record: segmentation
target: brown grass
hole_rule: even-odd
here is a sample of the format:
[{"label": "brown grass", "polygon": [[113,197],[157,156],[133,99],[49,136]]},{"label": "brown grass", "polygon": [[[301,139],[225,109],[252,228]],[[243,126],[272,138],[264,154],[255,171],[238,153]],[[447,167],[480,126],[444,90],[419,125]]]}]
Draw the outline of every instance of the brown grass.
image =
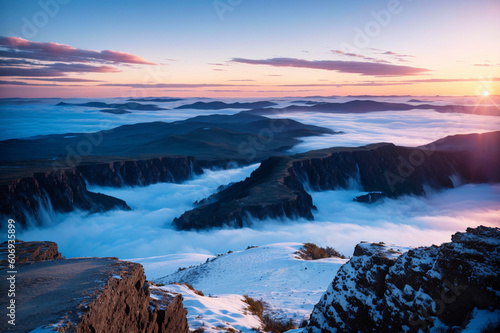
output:
[{"label": "brown grass", "polygon": [[295,252],[299,259],[308,260],[315,260],[325,258],[329,258],[334,257],[343,259],[347,258],[345,256],[333,248],[331,247],[322,248],[313,243],[304,243],[302,248],[299,251]]},{"label": "brown grass", "polygon": [[293,329],[297,328],[291,318],[287,321],[282,321],[267,314],[264,314],[267,306],[266,303],[261,300],[256,300],[248,295],[244,295],[245,301],[249,306],[247,310],[251,313],[256,316],[262,321],[263,325],[262,330],[254,328],[255,331],[260,332],[281,333]]}]

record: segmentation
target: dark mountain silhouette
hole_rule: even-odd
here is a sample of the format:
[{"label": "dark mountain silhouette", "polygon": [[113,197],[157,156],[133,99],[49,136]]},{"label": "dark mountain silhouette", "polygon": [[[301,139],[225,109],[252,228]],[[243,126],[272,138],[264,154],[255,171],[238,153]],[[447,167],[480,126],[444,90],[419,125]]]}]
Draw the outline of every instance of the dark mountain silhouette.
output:
[{"label": "dark mountain silhouette", "polygon": [[4,171],[3,176],[4,180],[12,172],[17,173],[24,168],[43,170],[43,165],[50,166],[64,164],[68,156],[86,163],[157,157],[171,155],[195,156],[198,160],[209,161],[234,160],[246,164],[262,160],[274,154],[280,154],[300,142],[299,137],[336,133],[329,129],[305,124],[289,119],[270,119],[265,117],[246,114],[220,115],[200,116],[170,123],[161,122],[143,123],[122,126],[109,130],[92,133],[68,133],[59,135],[46,135],[23,139],[13,139],[0,141],[1,156],[0,161]]},{"label": "dark mountain silhouette", "polygon": [[238,102],[234,103],[227,103],[219,101],[212,102],[197,102],[190,104],[180,106],[175,109],[197,109],[210,110],[231,109],[244,109],[263,108],[273,106],[277,104],[272,102],[267,101],[263,101],[243,103]]},{"label": "dark mountain silhouette", "polygon": [[381,102],[369,100],[354,100],[343,103],[321,103],[310,106],[300,106],[294,105],[283,108],[258,108],[244,112],[261,115],[272,114],[300,112],[344,113],[363,113],[383,111],[405,111],[414,109],[433,110],[444,113],[462,113],[484,115],[500,116],[500,108],[490,105],[467,106],[461,105],[438,105],[424,104],[414,105],[402,103],[397,103]]},{"label": "dark mountain silhouette", "polygon": [[136,98],[134,99],[129,99],[126,101],[133,102],[173,102],[183,100],[183,98]]}]

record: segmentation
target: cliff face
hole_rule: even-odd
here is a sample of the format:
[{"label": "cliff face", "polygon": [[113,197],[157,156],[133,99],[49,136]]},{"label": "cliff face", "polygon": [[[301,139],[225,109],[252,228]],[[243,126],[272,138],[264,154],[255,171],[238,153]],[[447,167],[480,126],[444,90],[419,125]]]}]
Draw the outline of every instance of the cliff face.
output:
[{"label": "cliff face", "polygon": [[[422,195],[426,186],[437,189],[453,187],[452,177],[456,176],[465,182],[480,181],[494,181],[495,177],[481,174],[479,178],[476,173],[472,172],[465,153],[460,151],[455,152],[424,150],[413,148],[398,147],[392,144],[377,144],[356,148],[333,148],[289,156],[272,157],[267,160],[244,181],[236,183],[198,203],[196,208],[185,213],[173,221],[177,228],[185,230],[194,229],[205,229],[227,225],[238,227],[244,226],[249,216],[260,219],[281,217],[313,219],[314,206],[311,197],[304,189],[303,183],[318,191],[331,190],[350,187],[353,182],[363,190],[378,192],[380,197],[396,197],[407,194]],[[495,175],[500,172],[499,164]]]},{"label": "cliff face", "polygon": [[310,209],[314,209],[311,196],[307,193],[295,174],[288,157],[272,157],[267,160],[244,181],[236,183],[196,204],[199,207],[189,211],[172,221],[177,228],[185,230],[204,229],[229,225],[235,227],[243,227],[247,223],[248,217],[252,216],[260,219],[285,217],[292,218],[297,217],[314,218]]},{"label": "cliff face", "polygon": [[[114,258],[91,258],[61,259],[55,243],[49,242],[17,242],[16,251],[30,253],[29,260],[16,263],[15,285],[20,286],[15,291],[15,301],[16,309],[15,326],[8,324],[6,320],[0,321],[0,330],[7,332],[15,328],[16,332],[28,332],[37,328],[57,330],[59,332],[93,333],[98,332],[140,332],[149,333],[164,332],[181,333],[188,332],[187,313],[183,306],[182,297],[169,294],[160,295],[156,292],[155,298],[150,297],[149,286],[146,282],[142,266],[139,264],[121,261]],[[0,284],[1,290],[8,290],[10,281],[2,279]],[[3,296],[0,300],[2,309],[10,304],[8,298]],[[7,268],[0,267],[0,273],[8,277]]]},{"label": "cliff face", "polygon": [[391,198],[406,194],[413,194],[420,195],[424,193],[424,186],[429,186],[435,188],[450,188],[454,186],[449,177],[455,174],[464,175],[462,164],[463,158],[460,153],[438,152],[399,147],[392,144],[377,144],[355,149],[324,150],[324,156],[308,156],[308,153],[299,155],[297,161],[293,162],[293,167],[298,177],[309,184],[313,189],[321,191],[348,187],[353,180],[365,191],[381,191]]},{"label": "cliff face", "polygon": [[474,229],[468,228],[466,233],[456,233],[452,238],[452,242],[443,245],[411,249],[401,254],[406,249],[378,244],[362,243],[357,246],[352,259],[341,267],[334,280],[313,311],[306,331],[310,333],[341,332],[352,332],[356,331],[369,332],[418,332],[440,327],[444,330],[453,327],[457,329],[465,328],[478,311],[482,310],[491,312],[500,310],[500,282],[497,275],[500,270],[500,228],[479,227]]},{"label": "cliff face", "polygon": [[126,270],[122,271],[118,278],[112,278],[108,280],[107,284],[97,298],[87,306],[86,312],[74,329],[74,333],[113,332],[143,332],[148,333],[165,332],[180,333],[189,331],[187,320],[187,310],[183,309],[182,296],[173,298],[166,294],[162,301],[153,300],[150,296],[149,288],[145,281],[144,271],[140,265],[129,263]]},{"label": "cliff face", "polygon": [[131,186],[144,186],[157,183],[166,182],[181,182],[189,179],[194,175],[198,175],[203,173],[202,169],[193,157],[187,156],[179,157],[162,157],[145,160],[129,161],[120,161],[102,164],[92,165],[81,165],[76,168],[79,173],[91,184],[101,186],[121,187],[126,185]]},{"label": "cliff face", "polygon": [[39,224],[43,221],[42,210],[62,212],[68,212],[78,209],[91,212],[100,212],[115,209],[130,209],[123,200],[102,194],[88,191],[86,182],[94,185],[119,187],[126,185],[147,185],[160,182],[180,182],[188,179],[193,175],[203,172],[193,157],[182,157],[158,158],[134,161],[122,161],[109,163],[82,165],[72,169],[41,173],[36,173],[32,176],[16,180],[0,185],[0,215],[15,219],[21,225],[26,226],[30,220],[35,223]]},{"label": "cliff face", "polygon": [[119,199],[102,194],[88,191],[84,178],[76,169],[44,173],[36,173],[32,177],[19,179],[0,186],[0,215],[13,219],[22,226],[26,226],[29,222],[41,224],[43,220],[43,210],[53,210],[60,212],[69,212],[75,209],[80,209],[92,212],[98,212],[113,209],[130,209],[124,201]]}]

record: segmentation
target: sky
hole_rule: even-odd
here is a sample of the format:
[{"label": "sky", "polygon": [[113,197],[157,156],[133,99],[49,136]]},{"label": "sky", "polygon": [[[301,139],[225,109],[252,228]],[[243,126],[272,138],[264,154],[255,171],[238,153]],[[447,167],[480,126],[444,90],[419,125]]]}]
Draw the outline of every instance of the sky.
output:
[{"label": "sky", "polygon": [[323,1],[202,0],[180,1],[84,1],[66,0],[12,1],[0,0],[0,97],[88,97],[136,97],[159,96],[200,97],[259,97],[355,95],[475,95],[500,94],[500,2],[496,0],[455,0]]}]

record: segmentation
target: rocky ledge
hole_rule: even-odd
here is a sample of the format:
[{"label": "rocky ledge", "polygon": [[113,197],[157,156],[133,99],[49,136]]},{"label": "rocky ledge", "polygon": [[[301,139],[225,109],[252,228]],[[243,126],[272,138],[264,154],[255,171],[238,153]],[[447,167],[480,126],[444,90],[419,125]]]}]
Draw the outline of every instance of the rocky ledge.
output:
[{"label": "rocky ledge", "polygon": [[[173,297],[168,293],[163,297],[150,297],[149,287],[145,280],[143,269],[139,264],[122,261],[115,258],[90,258],[58,259],[60,255],[48,256],[48,260],[38,261],[40,257],[18,264],[15,276],[15,317],[10,318],[16,326],[3,319],[0,323],[0,331],[5,332],[28,332],[38,328],[49,331],[86,333],[95,332],[173,332],[189,332],[186,316],[187,312],[183,307],[181,296]],[[15,244],[20,247],[35,249],[33,253],[49,253],[43,249],[48,246],[57,251],[57,246],[50,242],[40,242],[26,243]],[[12,281],[3,278],[0,282],[2,290],[12,289]],[[0,306],[4,309],[11,305],[7,296],[0,299]],[[6,269],[0,269],[3,276],[8,276]]]},{"label": "rocky ledge", "polygon": [[166,157],[143,160],[119,161],[104,163],[97,163],[81,165],[70,169],[65,169],[49,172],[41,172],[33,174],[32,176],[10,181],[0,185],[0,215],[15,219],[20,225],[25,226],[29,224],[43,224],[43,212],[54,210],[58,212],[68,212],[78,209],[90,212],[100,212],[115,209],[131,210],[127,203],[120,199],[99,193],[92,192],[87,189],[87,183],[94,185],[116,187],[127,186],[142,186],[162,182],[180,182],[189,179],[194,175],[203,173],[201,168],[193,157],[185,156]]},{"label": "rocky ledge", "polygon": [[498,277],[500,270],[500,229],[480,226],[452,236],[452,242],[434,246],[410,249],[378,243],[362,243],[356,246],[353,257],[341,267],[328,289],[314,309],[305,332],[312,333],[341,332],[413,332],[426,331],[453,332],[460,331],[469,325],[476,317],[488,315],[498,318],[500,314],[500,281]]},{"label": "rocky ledge", "polygon": [[[20,240],[15,240],[15,251],[14,258],[16,263],[24,263],[48,260],[61,259],[62,257],[58,250],[57,244],[53,242],[45,241],[24,242]],[[8,240],[0,245],[0,268],[5,268],[8,263]]]}]

